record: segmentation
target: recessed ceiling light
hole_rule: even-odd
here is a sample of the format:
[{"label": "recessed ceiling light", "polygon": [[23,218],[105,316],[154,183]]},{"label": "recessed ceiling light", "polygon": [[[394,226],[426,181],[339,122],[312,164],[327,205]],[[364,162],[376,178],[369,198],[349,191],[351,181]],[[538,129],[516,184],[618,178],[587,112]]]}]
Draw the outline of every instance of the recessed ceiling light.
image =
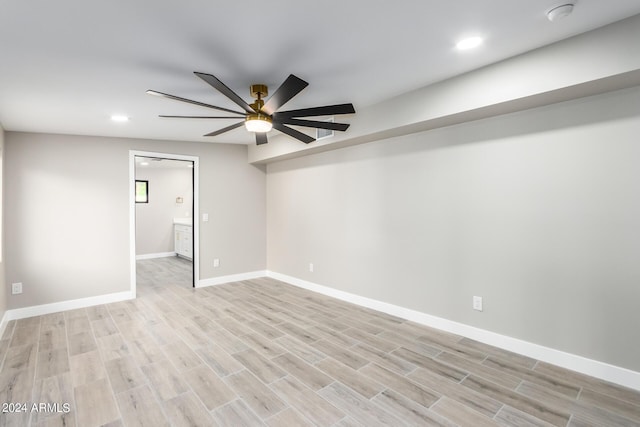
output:
[{"label": "recessed ceiling light", "polygon": [[147,166],[150,164],[147,162],[140,162],[140,165],[143,166]]},{"label": "recessed ceiling light", "polygon": [[479,46],[483,43],[483,39],[482,38],[478,36],[473,36],[475,37],[469,37],[461,40],[456,44],[456,48],[459,50],[467,50],[475,48]]},{"label": "recessed ceiling light", "polygon": [[129,121],[129,117],[122,115],[112,115],[111,118],[112,121],[117,122],[127,122]]}]

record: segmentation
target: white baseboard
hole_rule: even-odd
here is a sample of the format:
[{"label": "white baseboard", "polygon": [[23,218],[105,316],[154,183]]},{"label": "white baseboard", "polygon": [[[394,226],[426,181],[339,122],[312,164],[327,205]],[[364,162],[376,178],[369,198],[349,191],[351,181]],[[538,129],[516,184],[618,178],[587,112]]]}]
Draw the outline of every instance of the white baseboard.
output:
[{"label": "white baseboard", "polygon": [[176,256],[176,252],[165,252],[163,253],[156,253],[148,254],[136,255],[135,259],[138,260],[154,259],[158,258],[171,257]]},{"label": "white baseboard", "polygon": [[217,277],[201,280],[196,284],[196,288],[219,285],[227,283],[254,279],[267,276],[267,271],[262,270],[260,271],[250,272]]},{"label": "white baseboard", "polygon": [[65,301],[15,309],[7,310],[3,319],[3,324],[7,321],[25,318],[58,312],[81,308],[133,299],[135,298],[131,291],[125,291],[116,293]]},{"label": "white baseboard", "polygon": [[540,345],[492,332],[406,308],[353,294],[267,270],[267,276],[293,285],[362,306],[409,320],[424,325],[459,335],[500,348],[545,362],[640,391],[640,372],[634,371]]},{"label": "white baseboard", "polygon": [[9,321],[8,316],[6,310],[1,320],[0,321],[0,337],[2,337],[3,336],[7,325]]}]

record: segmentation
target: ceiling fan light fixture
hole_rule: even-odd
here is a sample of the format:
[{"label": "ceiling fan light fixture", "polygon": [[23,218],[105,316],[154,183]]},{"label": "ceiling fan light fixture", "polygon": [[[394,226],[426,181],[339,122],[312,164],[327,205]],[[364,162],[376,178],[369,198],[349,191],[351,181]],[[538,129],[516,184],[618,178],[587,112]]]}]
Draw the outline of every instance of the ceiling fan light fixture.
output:
[{"label": "ceiling fan light fixture", "polygon": [[245,121],[245,127],[247,131],[258,133],[265,133],[270,131],[273,126],[271,117],[259,113],[254,114],[247,114]]}]

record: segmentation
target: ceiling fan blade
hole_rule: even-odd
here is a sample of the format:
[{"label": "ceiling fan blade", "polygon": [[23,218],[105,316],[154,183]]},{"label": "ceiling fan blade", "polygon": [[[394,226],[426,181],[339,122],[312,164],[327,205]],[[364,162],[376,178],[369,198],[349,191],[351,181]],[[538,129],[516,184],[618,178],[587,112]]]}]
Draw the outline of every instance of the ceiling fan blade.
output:
[{"label": "ceiling fan blade", "polygon": [[197,72],[193,72],[195,74],[227,97],[239,106],[245,111],[251,114],[256,112],[238,95],[213,75]]},{"label": "ceiling fan blade", "polygon": [[307,127],[325,129],[340,131],[345,131],[349,128],[349,124],[338,123],[322,121],[306,120],[294,118],[286,117],[275,120],[284,124]]},{"label": "ceiling fan blade", "polygon": [[256,137],[256,144],[259,145],[267,144],[268,143],[266,131],[265,133],[257,133],[259,132],[255,133]]},{"label": "ceiling fan blade", "polygon": [[174,115],[159,115],[160,118],[180,118],[201,119],[239,119],[240,117],[217,116],[194,116]]},{"label": "ceiling fan blade", "polygon": [[234,129],[243,126],[244,122],[245,121],[242,121],[237,123],[218,130],[204,135],[205,136],[216,136]]},{"label": "ceiling fan blade", "polygon": [[298,117],[323,116],[349,114],[355,113],[355,109],[351,103],[347,104],[341,104],[326,106],[309,108],[294,110],[279,112],[273,114],[273,118]]},{"label": "ceiling fan blade", "polygon": [[285,81],[273,94],[261,109],[265,113],[270,115],[274,113],[275,111],[308,86],[308,82],[304,81],[291,73]]},{"label": "ceiling fan blade", "polygon": [[307,144],[315,141],[315,138],[298,131],[287,126],[279,122],[273,121],[273,128],[279,131],[299,140]]},{"label": "ceiling fan blade", "polygon": [[158,96],[174,100],[188,103],[200,106],[214,109],[240,115],[244,115],[244,113],[220,107],[215,106],[197,101],[191,100],[168,94],[152,90],[147,90],[146,93],[152,95]]}]

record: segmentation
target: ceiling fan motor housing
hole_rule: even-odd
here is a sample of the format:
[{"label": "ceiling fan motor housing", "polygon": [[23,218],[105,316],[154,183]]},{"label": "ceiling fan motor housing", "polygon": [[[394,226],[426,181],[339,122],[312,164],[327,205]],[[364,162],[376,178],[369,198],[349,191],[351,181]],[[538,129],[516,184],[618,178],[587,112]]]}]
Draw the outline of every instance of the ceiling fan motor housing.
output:
[{"label": "ceiling fan motor housing", "polygon": [[262,84],[254,84],[250,86],[250,93],[253,98],[259,99],[267,96],[268,94],[268,88],[266,85]]}]

